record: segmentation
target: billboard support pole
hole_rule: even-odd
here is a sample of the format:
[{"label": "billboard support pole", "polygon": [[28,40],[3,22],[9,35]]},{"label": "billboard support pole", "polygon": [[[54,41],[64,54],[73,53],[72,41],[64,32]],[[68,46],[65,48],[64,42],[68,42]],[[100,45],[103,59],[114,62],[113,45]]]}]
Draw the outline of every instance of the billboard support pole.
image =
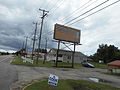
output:
[{"label": "billboard support pole", "polygon": [[74,42],[74,50],[72,54],[72,68],[74,68],[74,60],[75,48],[76,44]]},{"label": "billboard support pole", "polygon": [[58,65],[58,57],[60,44],[60,39],[58,42],[58,48],[56,54],[56,68]]}]

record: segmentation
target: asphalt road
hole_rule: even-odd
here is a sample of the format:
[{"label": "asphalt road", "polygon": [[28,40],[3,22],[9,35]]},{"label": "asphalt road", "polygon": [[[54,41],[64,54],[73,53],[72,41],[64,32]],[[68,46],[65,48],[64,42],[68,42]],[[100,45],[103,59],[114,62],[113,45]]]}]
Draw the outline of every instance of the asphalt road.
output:
[{"label": "asphalt road", "polygon": [[10,90],[10,88],[11,84],[17,80],[17,72],[13,65],[10,65],[10,61],[13,57],[10,55],[6,56],[0,56],[0,90]]}]

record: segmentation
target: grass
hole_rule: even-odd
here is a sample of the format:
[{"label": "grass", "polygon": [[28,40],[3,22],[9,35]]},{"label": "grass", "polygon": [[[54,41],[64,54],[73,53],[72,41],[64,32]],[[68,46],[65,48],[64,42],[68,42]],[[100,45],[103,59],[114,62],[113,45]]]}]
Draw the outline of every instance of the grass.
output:
[{"label": "grass", "polygon": [[[43,60],[39,60],[38,64],[35,63],[35,62],[32,64],[28,62],[24,63],[26,62],[23,62],[22,58],[19,56],[15,56],[14,60],[10,63],[12,64],[19,65],[31,66],[36,67],[55,67],[55,63],[52,61],[46,61],[44,65],[43,63]],[[61,68],[71,68],[72,64],[71,66],[71,63],[62,62],[58,62],[58,66],[56,67]],[[89,62],[94,65],[96,69],[97,68],[106,69],[107,67],[107,65],[105,64],[101,64],[94,62]],[[74,63],[74,68],[77,68],[78,69],[82,67],[82,65],[78,63]]]},{"label": "grass", "polygon": [[101,64],[94,62],[89,62],[94,65],[96,69],[97,68],[106,69],[107,67],[107,65],[105,64]]},{"label": "grass", "polygon": [[117,76],[120,76],[120,73],[105,73],[105,74]]},{"label": "grass", "polygon": [[45,80],[41,81],[35,82],[29,86],[28,86],[22,90],[120,90],[120,88],[116,88],[109,85],[102,84],[98,83],[90,82],[91,81],[77,80],[59,80],[58,84],[59,85],[55,87],[53,86],[48,85],[47,80]]},{"label": "grass", "polygon": [[44,65],[42,61],[43,60],[39,60],[38,64],[35,63],[35,62],[32,64],[28,62],[23,62],[23,59],[19,56],[14,56],[16,57],[12,60],[11,64],[20,65],[29,66],[36,67],[34,66],[39,67],[50,67],[54,64],[52,63],[48,62],[50,63],[46,62]]},{"label": "grass", "polygon": [[[28,62],[24,63],[26,62],[23,62],[22,58],[19,56],[15,56],[14,60],[12,60],[11,64],[20,65],[28,66],[37,67],[55,67],[55,63],[52,61],[46,61],[44,65],[43,63],[43,60],[39,60],[38,64],[35,63],[35,62],[32,64]],[[71,68],[71,63],[62,62],[58,62],[58,68]],[[74,66],[74,68],[80,68],[81,66],[81,64],[79,64],[75,63]]]}]

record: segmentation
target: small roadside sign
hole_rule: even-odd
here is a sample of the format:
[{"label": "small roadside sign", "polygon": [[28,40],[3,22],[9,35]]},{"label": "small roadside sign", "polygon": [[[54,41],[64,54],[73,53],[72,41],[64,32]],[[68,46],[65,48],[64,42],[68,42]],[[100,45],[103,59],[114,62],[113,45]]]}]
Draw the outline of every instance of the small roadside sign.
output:
[{"label": "small roadside sign", "polygon": [[58,82],[58,78],[59,80],[58,76],[51,74],[50,73],[48,80],[48,84],[53,86],[57,86]]}]

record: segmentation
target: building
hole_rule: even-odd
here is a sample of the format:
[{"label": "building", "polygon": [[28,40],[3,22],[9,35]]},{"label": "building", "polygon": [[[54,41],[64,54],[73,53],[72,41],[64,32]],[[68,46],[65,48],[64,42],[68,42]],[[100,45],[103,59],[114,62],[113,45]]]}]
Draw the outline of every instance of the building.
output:
[{"label": "building", "polygon": [[[66,50],[60,50],[62,49],[59,50],[58,59],[60,61],[67,62],[71,63],[72,61],[72,53],[74,52]],[[80,52],[75,52],[74,57],[74,63],[81,63],[83,61],[87,61],[88,60],[87,56]],[[56,55],[57,49],[52,49],[48,52],[47,57],[47,61],[54,60],[56,60]]]},{"label": "building", "polygon": [[[116,74],[118,70],[116,69],[120,69],[120,60],[117,60],[113,61],[107,64],[108,66],[108,71],[112,73],[115,72]],[[120,71],[118,72],[119,74],[120,72]]]}]

